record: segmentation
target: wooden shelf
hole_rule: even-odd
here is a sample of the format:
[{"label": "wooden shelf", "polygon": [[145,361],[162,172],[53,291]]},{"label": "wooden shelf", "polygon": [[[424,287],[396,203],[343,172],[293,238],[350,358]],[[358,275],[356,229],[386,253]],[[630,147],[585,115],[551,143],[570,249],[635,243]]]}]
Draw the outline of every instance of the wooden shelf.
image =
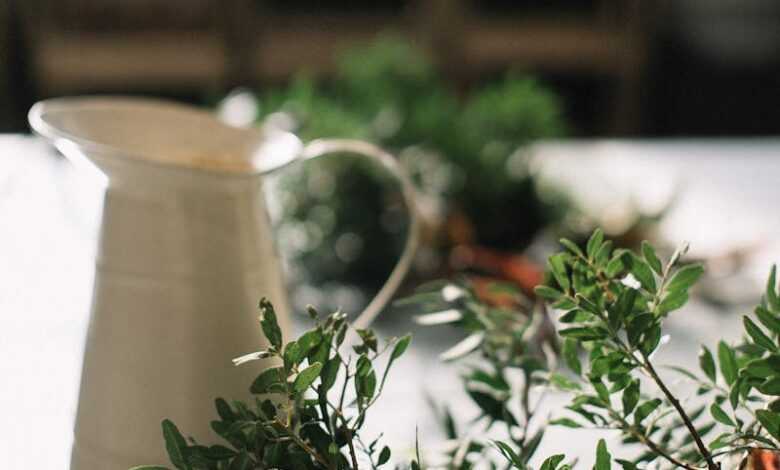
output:
[{"label": "wooden shelf", "polygon": [[225,73],[225,60],[224,47],[220,38],[195,31],[172,32],[124,32],[120,34],[92,33],[52,33],[37,42],[34,64],[39,84],[46,94],[95,89],[146,89],[213,86],[220,83]]},{"label": "wooden shelf", "polygon": [[625,65],[623,61],[631,50],[630,38],[624,31],[604,28],[597,24],[579,23],[566,24],[554,21],[541,21],[483,20],[468,23],[465,28],[462,49],[463,59],[466,66],[476,70],[516,64],[531,68],[541,68],[549,70],[610,75],[618,74]]},{"label": "wooden shelf", "polygon": [[231,86],[279,82],[302,70],[326,74],[333,70],[333,57],[345,46],[370,40],[379,32],[390,30],[406,32],[428,50],[450,78],[460,83],[467,83],[498,70],[514,67],[560,74],[590,74],[616,80],[613,128],[617,133],[636,130],[638,120],[638,97],[646,59],[645,34],[640,26],[639,9],[625,8],[631,1],[613,8],[611,2],[604,2],[596,14],[577,17],[540,18],[487,16],[475,14],[467,0],[411,0],[404,14],[285,15],[275,11],[267,4],[244,0],[226,0],[217,5],[222,12],[200,29],[152,31],[104,30],[100,32],[77,31],[57,25],[56,18],[39,19],[29,14],[27,33],[31,37],[33,74],[43,95],[85,92],[92,90],[143,91],[228,90]]},{"label": "wooden shelf", "polygon": [[266,16],[259,21],[253,48],[250,54],[252,64],[250,68],[251,74],[250,80],[258,82],[275,81],[285,79],[298,72],[305,71],[328,74],[333,70],[335,57],[340,50],[353,45],[368,42],[375,38],[378,32],[388,31],[398,31],[406,29],[400,19],[374,16],[333,18]]}]

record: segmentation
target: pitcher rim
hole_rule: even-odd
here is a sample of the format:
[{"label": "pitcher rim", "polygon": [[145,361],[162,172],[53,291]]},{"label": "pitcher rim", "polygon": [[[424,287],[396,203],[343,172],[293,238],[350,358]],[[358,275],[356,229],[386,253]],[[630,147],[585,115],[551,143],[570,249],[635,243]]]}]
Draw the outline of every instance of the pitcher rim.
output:
[{"label": "pitcher rim", "polygon": [[228,128],[242,129],[220,121],[209,112],[196,106],[178,102],[174,100],[156,97],[139,97],[127,95],[90,95],[86,96],[61,97],[44,99],[33,104],[28,113],[28,121],[33,132],[55,145],[57,140],[62,140],[71,142],[86,152],[104,155],[114,155],[121,158],[124,162],[158,168],[180,171],[190,171],[195,173],[236,178],[251,178],[270,173],[281,167],[285,166],[288,162],[264,168],[252,163],[247,171],[189,166],[172,162],[151,160],[140,155],[117,147],[73,134],[48,122],[44,117],[45,113],[55,110],[68,108],[75,109],[81,104],[94,103],[153,104],[176,108],[187,112],[200,114],[214,119],[222,125]]}]

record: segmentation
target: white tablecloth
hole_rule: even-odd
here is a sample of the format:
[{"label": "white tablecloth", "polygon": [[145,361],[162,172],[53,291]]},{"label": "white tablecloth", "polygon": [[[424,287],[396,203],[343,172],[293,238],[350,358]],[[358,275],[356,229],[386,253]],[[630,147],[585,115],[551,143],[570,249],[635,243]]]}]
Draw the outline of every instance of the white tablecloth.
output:
[{"label": "white tablecloth", "polygon": [[[0,378],[0,468],[12,470],[63,470],[67,469],[91,290],[101,188],[34,137],[0,135]],[[710,254],[725,248],[759,243],[762,248],[751,260],[749,273],[759,282],[766,274],[770,261],[780,259],[780,211],[780,140],[759,139],[751,140],[588,141],[541,144],[536,155],[546,176],[565,182],[588,206],[610,211],[630,193],[638,205],[649,208],[662,203],[679,188],[676,204],[660,228],[664,236],[672,240],[691,240],[694,253]],[[447,337],[446,331],[414,328],[407,318],[382,319],[377,327],[382,334],[391,335],[415,329],[414,345],[395,370],[384,395],[370,422],[384,424],[385,439],[400,456],[413,445],[415,429],[418,425],[423,446],[433,446],[441,439],[426,402],[425,393],[449,403],[466,418],[472,417],[469,402],[462,396],[454,369],[440,364],[435,356],[456,339]],[[740,332],[738,316],[708,313],[696,302],[675,315],[670,325],[671,341],[660,353],[660,361],[694,365],[699,341],[710,343],[720,336],[735,340]],[[597,433],[552,428],[548,433],[538,455],[563,451],[571,456],[582,455],[582,464],[592,461]],[[553,396],[548,402],[549,410],[564,402],[564,397]],[[747,290],[753,296],[754,284]]]}]

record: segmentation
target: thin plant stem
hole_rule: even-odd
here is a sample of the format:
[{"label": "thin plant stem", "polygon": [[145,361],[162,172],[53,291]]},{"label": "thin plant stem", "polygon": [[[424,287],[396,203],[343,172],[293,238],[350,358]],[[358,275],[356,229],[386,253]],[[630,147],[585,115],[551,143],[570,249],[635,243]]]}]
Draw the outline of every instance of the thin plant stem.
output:
[{"label": "thin plant stem", "polygon": [[291,429],[282,422],[278,421],[290,438],[306,452],[310,455],[319,463],[325,467],[331,468],[331,465],[314,449],[310,446],[302,439]]},{"label": "thin plant stem", "polygon": [[619,413],[610,407],[608,409],[613,419],[617,420],[620,424],[623,430],[625,430],[656,454],[660,456],[676,466],[689,470],[700,470],[699,468],[679,460],[673,456],[659,445],[640,432],[633,426],[628,423]]},{"label": "thin plant stem", "polygon": [[654,367],[646,355],[642,352],[643,362],[643,367],[648,373],[661,390],[666,397],[677,411],[679,415],[695,442],[700,454],[704,458],[707,463],[708,470],[720,470],[720,465],[714,462],[713,458],[691,420],[681,405],[679,401],[671,392],[667,387],[656,371]]},{"label": "thin plant stem", "polygon": [[347,439],[349,450],[350,455],[353,467],[353,470],[358,470],[358,467],[356,453],[354,446],[352,433],[351,429],[347,428]]}]

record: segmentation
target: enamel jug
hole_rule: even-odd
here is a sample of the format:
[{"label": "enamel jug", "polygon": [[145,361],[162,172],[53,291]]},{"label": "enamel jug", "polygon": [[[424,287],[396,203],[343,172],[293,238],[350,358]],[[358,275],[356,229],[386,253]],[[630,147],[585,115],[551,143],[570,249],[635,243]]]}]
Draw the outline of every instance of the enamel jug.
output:
[{"label": "enamel jug", "polygon": [[282,328],[290,326],[287,299],[262,190],[263,176],[291,162],[336,153],[352,153],[370,158],[397,177],[410,215],[409,231],[404,252],[385,285],[354,324],[365,328],[393,294],[409,267],[416,244],[418,223],[413,204],[413,187],[392,156],[368,143],[350,140],[318,140],[305,145],[291,133],[260,128],[236,128],[223,123],[210,113],[196,108],[155,99],[114,97],[58,98],[37,103],[29,113],[30,126],[76,164],[94,167],[107,177],[97,255],[93,297],[83,365],[71,465],[71,470],[125,470],[139,464],[165,464],[168,460],[160,430],[161,419],[170,418],[188,434],[202,441],[212,441],[213,398],[244,399],[259,366],[231,367],[231,359],[264,347],[257,317],[257,301],[265,296],[275,304]]}]

